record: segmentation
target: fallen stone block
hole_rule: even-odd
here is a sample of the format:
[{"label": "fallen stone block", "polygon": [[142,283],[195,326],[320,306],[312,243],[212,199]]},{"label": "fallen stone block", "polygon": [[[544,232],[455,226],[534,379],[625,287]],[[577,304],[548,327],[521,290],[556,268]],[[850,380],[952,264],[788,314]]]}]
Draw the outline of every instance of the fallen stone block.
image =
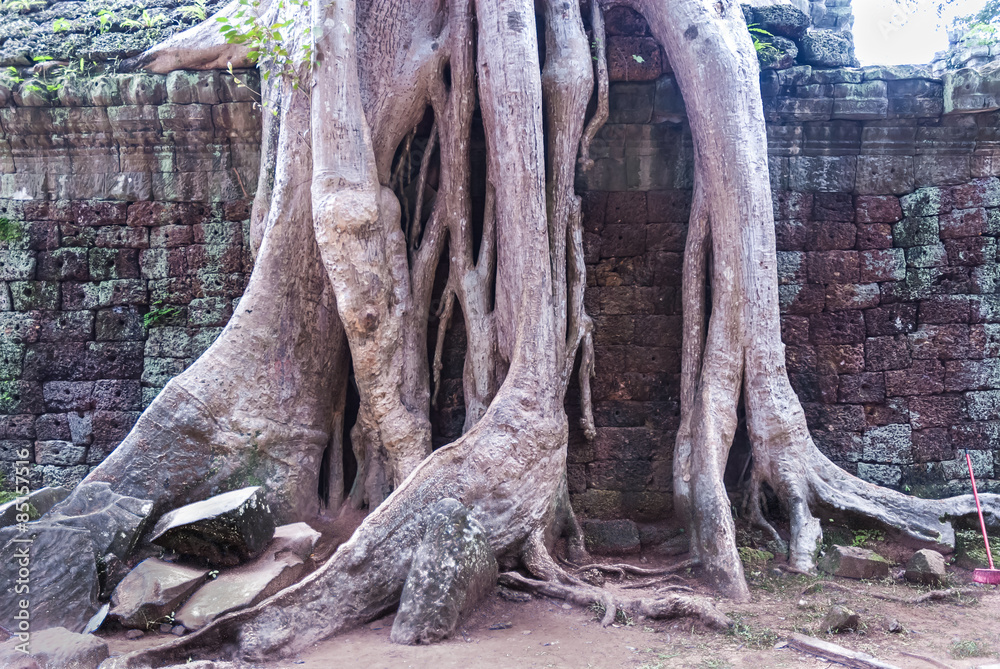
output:
[{"label": "fallen stone block", "polygon": [[104,482],[80,483],[67,499],[55,506],[44,518],[45,522],[84,529],[90,532],[95,554],[101,556],[112,553],[123,560],[130,554],[147,526],[153,506],[152,501],[121,495],[111,490],[110,484]]},{"label": "fallen stone block", "polygon": [[582,523],[586,547],[588,551],[595,554],[608,555],[630,554],[639,552],[641,548],[640,536],[636,524],[630,520],[587,520]]},{"label": "fallen stone block", "polygon": [[496,560],[482,525],[472,517],[468,509],[455,499],[446,498],[438,502],[430,509],[427,529],[419,546],[408,574],[390,636],[393,642],[403,644],[431,643],[452,636],[461,619],[496,585],[498,569]]},{"label": "fallen stone block", "polygon": [[[81,632],[99,608],[97,563],[89,530],[40,522],[28,524],[23,533],[15,526],[0,529],[0,580],[4,585],[0,590],[0,608],[9,622],[19,612],[22,599],[29,602],[30,629],[32,633],[51,627],[64,627],[73,632]],[[27,585],[30,589],[30,598],[16,591],[21,567],[28,569]]]},{"label": "fallen stone block", "polygon": [[907,581],[916,583],[936,585],[941,584],[946,578],[946,564],[944,556],[939,552],[929,549],[923,549],[916,552],[907,563],[904,576]]},{"label": "fallen stone block", "polygon": [[259,556],[267,546],[275,531],[274,519],[264,497],[264,487],[256,486],[229,492],[179,508],[164,515],[154,527],[152,542],[183,555],[200,558],[210,565],[223,566],[234,566]]},{"label": "fallen stone block", "polygon": [[24,643],[15,637],[0,646],[0,665],[6,669],[32,669],[36,666],[40,669],[95,669],[109,657],[109,649],[105,641],[92,635],[77,634],[62,627],[55,627],[31,633],[27,646],[27,654],[17,648]]},{"label": "fallen stone block", "polygon": [[828,611],[820,625],[820,629],[828,633],[839,633],[856,630],[859,624],[859,618],[858,614],[843,606],[839,605],[834,605]]},{"label": "fallen stone block", "polygon": [[228,612],[251,606],[298,581],[311,563],[310,555],[321,535],[304,522],[277,527],[273,539],[260,557],[248,563],[224,572],[197,590],[177,613],[174,619],[189,630],[197,630]]},{"label": "fallen stone block", "polygon": [[823,571],[838,576],[856,579],[872,579],[888,577],[890,563],[884,558],[873,551],[857,547],[839,546],[832,546],[820,560],[817,566]]},{"label": "fallen stone block", "polygon": [[127,628],[147,629],[160,622],[176,610],[204,581],[208,574],[208,570],[177,565],[154,558],[149,558],[140,563],[119,583],[111,598],[112,608],[110,615]]}]

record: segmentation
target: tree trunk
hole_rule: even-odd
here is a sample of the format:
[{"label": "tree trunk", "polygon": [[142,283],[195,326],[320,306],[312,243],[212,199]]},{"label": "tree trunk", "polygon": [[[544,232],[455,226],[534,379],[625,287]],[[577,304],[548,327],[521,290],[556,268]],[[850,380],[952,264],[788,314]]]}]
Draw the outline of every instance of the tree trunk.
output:
[{"label": "tree trunk", "polygon": [[[593,372],[592,323],[584,309],[585,272],[579,199],[573,189],[576,162],[588,169],[587,144],[607,117],[607,81],[601,6],[590,3],[591,54],[578,2],[537,2],[545,45],[542,63],[535,3],[529,0],[354,1],[314,0],[311,11],[298,4],[262,5],[260,22],[282,25],[289,54],[313,44],[315,59],[297,59],[292,67],[264,59],[267,126],[251,239],[258,259],[239,310],[216,343],[152,403],[123,444],[87,480],[109,481],[117,491],[154,500],[158,512],[259,479],[286,521],[314,517],[323,491],[340,491],[335,483],[317,480],[321,458],[340,458],[344,391],[352,362],[362,404],[351,436],[360,469],[349,499],[372,510],[353,536],[311,576],[252,608],[224,616],[199,632],[156,649],[116,658],[114,667],[138,667],[222,654],[253,660],[298,652],[315,641],[376,617],[396,606],[426,520],[422,512],[444,497],[457,498],[481,521],[502,564],[529,572],[504,574],[504,583],[575,601],[603,603],[608,624],[622,605],[648,616],[695,615],[714,627],[729,623],[710,603],[685,596],[619,601],[564,572],[552,559],[553,528],[568,526],[575,555],[583,551],[565,487],[568,422],[562,404],[579,353],[584,432],[594,437],[588,381]],[[739,6],[734,0],[631,0],[666,50],[684,95],[696,148],[696,186],[685,259],[681,423],[675,448],[675,505],[689,523],[694,556],[711,582],[733,599],[748,598],[723,474],[743,395],[754,456],[753,482],[769,484],[792,515],[791,564],[809,570],[821,530],[809,507],[820,502],[867,514],[925,540],[953,541],[947,518],[972,511],[969,499],[915,500],[859,481],[836,468],[815,449],[785,371],[778,316],[774,229],[757,61]],[[430,454],[427,326],[437,265],[444,257],[448,271],[434,371],[440,370],[440,342],[455,304],[460,307],[469,338],[464,379],[468,412],[463,437]],[[246,57],[208,21],[161,44],[139,60],[151,70],[218,66],[220,59]],[[429,108],[434,112],[413,210],[393,192],[394,159]],[[477,100],[486,142],[486,199],[479,250],[475,252],[469,151]],[[426,223],[422,204],[435,154],[441,177]],[[585,110],[597,82],[597,112],[586,126]],[[996,496],[983,496],[989,512],[1000,511]],[[755,501],[754,518],[767,525]]]}]

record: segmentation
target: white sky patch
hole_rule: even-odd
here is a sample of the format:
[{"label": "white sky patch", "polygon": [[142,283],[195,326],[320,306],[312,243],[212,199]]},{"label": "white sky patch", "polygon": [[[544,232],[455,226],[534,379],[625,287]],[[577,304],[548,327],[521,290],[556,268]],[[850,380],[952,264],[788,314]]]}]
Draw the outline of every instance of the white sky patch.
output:
[{"label": "white sky patch", "polygon": [[855,19],[853,31],[855,39],[856,54],[862,65],[922,64],[930,62],[935,53],[949,47],[945,28],[954,16],[965,15],[976,12],[984,6],[986,0],[958,0],[948,7],[940,19],[937,14],[938,1],[932,0],[918,0],[915,8],[909,8],[893,0],[854,0],[852,6]]}]

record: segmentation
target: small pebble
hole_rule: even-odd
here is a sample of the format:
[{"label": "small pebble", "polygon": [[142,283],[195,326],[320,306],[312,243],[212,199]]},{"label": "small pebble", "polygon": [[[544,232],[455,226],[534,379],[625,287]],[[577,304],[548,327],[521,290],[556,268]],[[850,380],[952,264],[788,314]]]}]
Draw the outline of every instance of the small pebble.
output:
[{"label": "small pebble", "polygon": [[521,633],[524,635],[530,635],[532,632],[530,630],[526,630]]},{"label": "small pebble", "polygon": [[562,604],[562,608],[567,610],[572,609],[572,606],[569,604],[564,604],[566,603]]},{"label": "small pebble", "polygon": [[126,639],[132,640],[140,638],[144,636],[144,631],[137,629],[130,629],[124,635]]},{"label": "small pebble", "polygon": [[511,622],[498,622],[500,623],[495,623],[489,626],[488,630],[500,630],[509,629],[513,626]]},{"label": "small pebble", "polygon": [[182,625],[177,625],[171,628],[170,633],[174,635],[179,637],[184,635],[188,630]]},{"label": "small pebble", "polygon": [[168,634],[172,631],[172,627],[170,624],[164,623],[165,624],[160,624],[159,629],[160,632],[164,634]]}]

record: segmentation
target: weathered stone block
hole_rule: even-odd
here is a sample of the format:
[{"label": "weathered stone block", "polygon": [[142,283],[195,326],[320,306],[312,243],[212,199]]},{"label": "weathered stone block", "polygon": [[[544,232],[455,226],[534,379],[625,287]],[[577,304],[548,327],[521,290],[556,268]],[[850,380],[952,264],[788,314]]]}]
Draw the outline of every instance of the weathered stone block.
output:
[{"label": "weathered stone block", "polygon": [[782,314],[812,314],[822,312],[825,302],[825,289],[822,285],[810,284],[791,284],[787,285],[779,285],[779,308]]},{"label": "weathered stone block", "polygon": [[866,368],[870,371],[881,371],[905,369],[910,366],[910,354],[905,337],[897,336],[876,337],[868,338],[865,343],[865,360]]},{"label": "weathered stone block", "polygon": [[888,577],[890,563],[875,552],[858,547],[832,546],[818,562],[818,567],[823,571],[838,576],[857,579],[874,579]]},{"label": "weathered stone block", "polygon": [[827,251],[825,252],[812,252],[808,254],[808,273],[810,282],[819,283],[859,283],[860,277],[858,251]]},{"label": "weathered stone block", "polygon": [[38,271],[38,278],[44,280],[70,280],[85,281],[90,280],[88,258],[88,250],[84,248],[60,248],[51,251],[43,252],[38,255],[39,266]]},{"label": "weathered stone block", "polygon": [[[851,222],[815,221],[806,224],[806,250],[815,251],[845,250],[854,248],[857,230],[856,226]],[[852,217],[854,210],[850,210]]]},{"label": "weathered stone block", "polygon": [[12,281],[8,284],[10,291],[12,304],[14,311],[51,310],[57,310],[60,306],[60,283],[53,281]]},{"label": "weathered stone block", "polygon": [[945,558],[941,553],[928,549],[923,549],[916,552],[907,563],[904,575],[906,580],[917,583],[935,585],[942,583],[946,580]]},{"label": "weathered stone block", "polygon": [[886,371],[886,394],[891,397],[898,396],[927,395],[939,394],[945,390],[945,366],[937,360],[913,360],[910,367],[902,370]]},{"label": "weathered stone block", "polygon": [[888,249],[892,247],[892,230],[890,225],[885,223],[880,223],[876,224],[861,225],[857,226],[856,248],[862,251],[867,250],[875,250]]},{"label": "weathered stone block", "polygon": [[139,377],[142,371],[143,358],[142,354],[143,342],[135,341],[122,341],[120,342],[99,342],[87,344],[84,364],[86,376],[91,379],[135,379]]},{"label": "weathered stone block", "polygon": [[623,6],[615,6],[608,9],[605,15],[606,31],[608,35],[644,35],[649,33],[648,25],[644,17],[633,9]]},{"label": "weathered stone block", "polygon": [[928,245],[916,246],[912,246],[905,249],[906,257],[906,266],[917,268],[939,267],[948,265],[947,248],[944,244],[938,243]]},{"label": "weathered stone block", "polygon": [[863,282],[899,281],[905,279],[905,262],[903,249],[886,248],[886,249],[862,251],[858,253],[859,263],[859,279]]},{"label": "weathered stone block", "polygon": [[99,281],[113,279],[136,279],[140,277],[139,266],[139,253],[138,249],[102,248],[91,248],[88,254],[89,275],[92,280]]},{"label": "weathered stone block", "polygon": [[809,343],[809,322],[807,317],[787,315],[781,315],[781,337],[783,342],[789,345]]},{"label": "weathered stone block", "polygon": [[857,466],[857,476],[862,479],[877,485],[891,487],[898,485],[902,477],[902,470],[900,466],[859,462]]},{"label": "weathered stone block", "polygon": [[806,282],[806,258],[805,253],[799,252],[795,252],[777,251],[777,262],[778,278],[779,284],[800,284]]},{"label": "weathered stone block", "polygon": [[884,377],[881,372],[869,372],[860,374],[847,374],[839,376],[839,388],[838,395],[839,401],[847,403],[856,403],[879,402],[885,399],[885,388]]},{"label": "weathered stone block", "polygon": [[105,410],[135,411],[141,408],[141,393],[139,380],[101,380],[94,383],[93,397],[96,409]]},{"label": "weathered stone block", "polygon": [[109,615],[123,626],[145,630],[175,612],[189,595],[204,583],[208,571],[170,563],[154,558],[148,558],[135,567],[116,587],[111,599],[112,608]]},{"label": "weathered stone block", "polygon": [[81,464],[85,461],[87,447],[66,441],[36,441],[35,446],[35,463],[41,465],[51,465],[68,466]]},{"label": "weathered stone block", "polygon": [[970,306],[969,297],[964,295],[944,295],[922,300],[919,305],[919,314],[918,318],[921,323],[934,324],[961,323],[968,323],[970,318]]},{"label": "weathered stone block", "polygon": [[978,359],[990,357],[1000,357],[1000,325],[993,323],[970,325],[968,333],[968,357]]},{"label": "weathered stone block", "polygon": [[106,226],[123,224],[126,219],[127,204],[118,202],[94,201],[74,202],[72,206],[74,220],[77,225],[84,226]]},{"label": "weathered stone block", "polygon": [[956,360],[946,362],[944,383],[946,391],[984,390],[1000,388],[1000,359],[996,358],[981,360]]},{"label": "weathered stone block", "polygon": [[857,158],[853,156],[799,156],[789,158],[789,186],[791,190],[815,192],[850,193],[854,191],[857,166]]},{"label": "weathered stone block", "polygon": [[48,342],[88,341],[93,337],[94,325],[93,313],[88,311],[72,311],[64,310],[43,312],[42,329],[38,340]]},{"label": "weathered stone block", "polygon": [[206,71],[178,71],[172,72],[167,75],[165,84],[168,102],[179,105],[190,105],[194,103],[208,105],[218,104],[220,100],[218,94],[220,88],[219,77],[219,72],[214,70]]},{"label": "weathered stone block", "polygon": [[[61,626],[74,631],[82,631],[86,624],[99,608],[98,591],[97,562],[89,531],[80,528],[33,523],[24,534],[16,526],[0,529],[0,569],[3,573],[4,582],[13,584],[17,579],[18,557],[26,548],[31,568],[31,595],[28,606],[32,631]],[[21,610],[19,602],[25,598],[11,587],[0,588],[0,608],[9,613]],[[32,543],[15,543],[15,539],[33,539]]]},{"label": "weathered stone block", "polygon": [[664,70],[665,60],[662,56],[659,44],[652,37],[632,36],[618,36],[608,35],[606,42],[607,50],[608,76],[610,81],[654,81]]},{"label": "weathered stone block", "polygon": [[96,340],[101,341],[117,341],[140,340],[144,337],[146,330],[143,323],[143,317],[134,306],[118,306],[108,309],[104,309],[97,312],[96,325]]},{"label": "weathered stone block", "polygon": [[810,315],[810,327],[811,337],[814,343],[835,344],[856,344],[863,343],[865,339],[865,322],[861,311],[846,311],[842,312],[827,312]]},{"label": "weathered stone block", "polygon": [[249,563],[225,572],[203,586],[178,610],[175,620],[189,630],[199,629],[225,613],[250,606],[295,583],[311,563],[311,554],[321,535],[304,523],[296,523],[276,528],[273,538],[262,556]]},{"label": "weathered stone block", "polygon": [[20,281],[31,280],[35,278],[36,258],[34,252],[26,250],[10,250],[0,249],[0,281]]},{"label": "weathered stone block", "polygon": [[95,441],[108,442],[118,442],[125,438],[138,418],[140,413],[133,411],[116,411],[98,410],[93,413],[93,435]]},{"label": "weathered stone block", "polygon": [[974,208],[972,209],[955,209],[939,217],[941,239],[951,239],[963,237],[971,237],[983,234],[986,227],[986,211],[982,208]]},{"label": "weathered stone block", "polygon": [[464,507],[455,500],[445,499],[432,507],[427,531],[418,549],[404,587],[399,612],[393,624],[391,639],[397,643],[429,643],[452,635],[459,622],[494,586],[497,573],[496,560],[486,540],[485,531]]},{"label": "weathered stone block", "polygon": [[[968,416],[971,420],[980,421],[996,420],[1000,419],[1000,391],[996,390],[987,390],[983,391],[978,391],[968,392],[963,395],[968,408]],[[960,421],[955,420],[945,426],[949,426]],[[957,402],[961,402],[961,398],[956,398]]]},{"label": "weathered stone block", "polygon": [[152,541],[184,555],[197,556],[210,564],[232,566],[260,555],[274,535],[275,525],[271,512],[264,498],[264,489],[258,486],[233,491],[179,508],[162,516],[154,528]]},{"label": "weathered stone block", "polygon": [[940,359],[945,360],[966,358],[970,347],[969,326],[962,324],[951,324],[935,325],[922,323],[917,331],[909,335],[909,345],[914,358],[921,359]]},{"label": "weathered stone block", "polygon": [[[915,183],[913,158],[909,156],[863,156],[858,157],[856,193],[872,195],[890,193],[899,195],[912,191]],[[868,103],[850,112],[835,104],[834,115],[845,117],[849,114],[854,118],[864,117],[877,118],[885,115],[884,101],[875,101],[874,105],[869,101],[863,101]]]},{"label": "weathered stone block", "polygon": [[910,216],[893,225],[893,240],[896,247],[908,247],[932,245],[939,243],[940,233],[939,220],[937,216],[928,216],[922,217]]},{"label": "weathered stone block", "polygon": [[802,37],[798,42],[800,50],[800,62],[817,67],[831,68],[836,67],[849,67],[854,64],[853,45],[849,35],[827,30],[817,30]]},{"label": "weathered stone block", "polygon": [[[960,396],[917,396],[909,398],[910,421],[914,430],[923,430],[927,428],[945,428],[958,423],[965,419],[965,400]],[[972,417],[972,408],[970,403],[970,417]],[[966,398],[976,393],[967,393]],[[973,417],[974,421],[983,419]]]},{"label": "weathered stone block", "polygon": [[852,309],[863,309],[878,306],[880,299],[880,291],[877,283],[869,283],[865,284],[831,284],[826,287],[826,309],[833,311]]}]

